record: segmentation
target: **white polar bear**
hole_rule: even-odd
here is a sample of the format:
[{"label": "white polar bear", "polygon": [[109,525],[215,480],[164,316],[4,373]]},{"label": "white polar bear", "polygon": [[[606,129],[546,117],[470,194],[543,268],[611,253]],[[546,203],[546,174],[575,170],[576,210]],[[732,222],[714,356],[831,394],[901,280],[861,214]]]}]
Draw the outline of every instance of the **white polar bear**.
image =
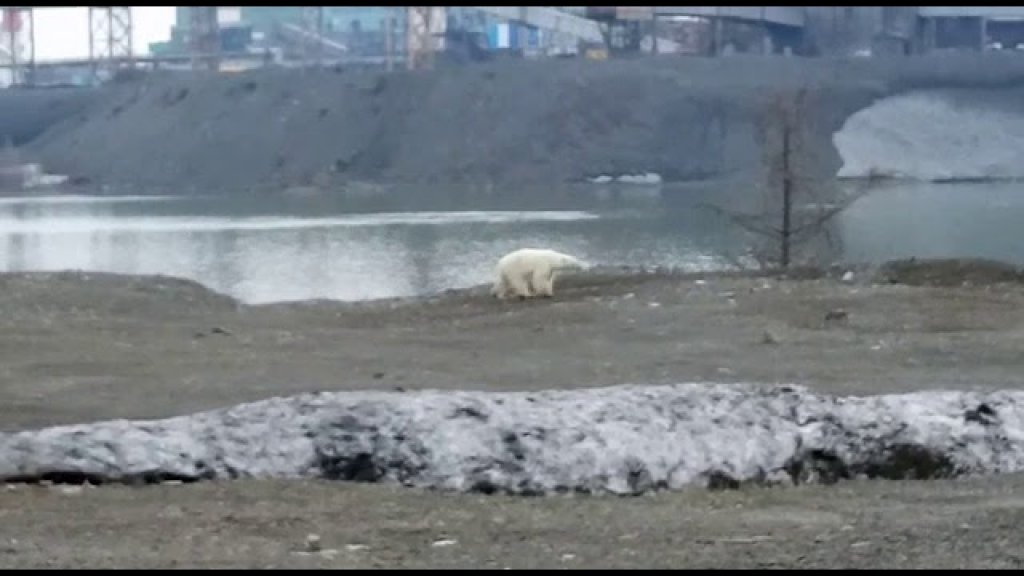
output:
[{"label": "white polar bear", "polygon": [[554,281],[557,273],[566,270],[580,270],[586,267],[584,263],[572,256],[552,250],[527,248],[517,250],[506,255],[499,260],[496,271],[496,279],[490,293],[498,298],[518,297],[522,299],[535,296],[552,297]]}]

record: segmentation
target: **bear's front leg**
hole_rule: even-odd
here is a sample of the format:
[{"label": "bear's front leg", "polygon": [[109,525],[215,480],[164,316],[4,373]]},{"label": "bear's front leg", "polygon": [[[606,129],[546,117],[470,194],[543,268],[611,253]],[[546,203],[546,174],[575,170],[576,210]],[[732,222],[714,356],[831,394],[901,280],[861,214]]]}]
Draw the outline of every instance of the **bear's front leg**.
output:
[{"label": "bear's front leg", "polygon": [[538,296],[549,298],[553,297],[553,274],[551,270],[545,271],[538,270],[534,272],[531,280]]},{"label": "bear's front leg", "polygon": [[526,279],[515,277],[510,283],[512,294],[518,297],[519,300],[524,300],[532,295],[532,291],[530,286],[530,282]]}]

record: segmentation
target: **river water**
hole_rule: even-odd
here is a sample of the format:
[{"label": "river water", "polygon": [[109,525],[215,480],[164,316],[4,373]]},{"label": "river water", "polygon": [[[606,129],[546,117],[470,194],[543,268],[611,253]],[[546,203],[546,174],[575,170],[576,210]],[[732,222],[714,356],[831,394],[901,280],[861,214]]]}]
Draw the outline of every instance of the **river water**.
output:
[{"label": "river water", "polygon": [[[455,195],[399,205],[385,200],[350,200],[319,198],[231,199],[220,197],[20,197],[0,199],[0,271],[29,271],[74,269],[132,274],[162,274],[193,279],[213,289],[252,303],[320,298],[347,300],[409,296],[490,282],[495,261],[506,252],[522,246],[550,247],[571,253],[595,265],[668,266],[700,271],[728,267],[730,260],[722,255],[738,253],[745,238],[721,216],[700,207],[714,197],[714,189],[612,188],[595,186],[591,189],[543,198],[468,201]],[[903,184],[872,190],[836,218],[833,225],[845,260],[877,262],[899,257],[987,257],[1024,264],[1024,186],[1016,184]]]}]

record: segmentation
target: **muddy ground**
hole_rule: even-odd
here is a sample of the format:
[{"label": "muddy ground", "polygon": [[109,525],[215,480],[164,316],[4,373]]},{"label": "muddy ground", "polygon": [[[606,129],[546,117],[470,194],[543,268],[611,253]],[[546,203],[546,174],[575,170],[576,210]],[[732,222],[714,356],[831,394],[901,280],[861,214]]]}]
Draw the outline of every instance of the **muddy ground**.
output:
[{"label": "muddy ground", "polygon": [[[616,274],[568,279],[552,300],[498,303],[482,287],[422,299],[354,304],[317,302],[250,307],[178,279],[65,273],[0,275],[0,428],[7,430],[112,418],[163,417],[306,390],[450,388],[513,390],[706,380],[794,382],[838,394],[874,394],[936,388],[1019,388],[1024,381],[1024,285],[1014,282],[966,286],[875,285],[818,279]],[[933,482],[852,482],[834,486],[709,493],[699,490],[637,498],[584,497],[531,499],[433,494],[387,487],[304,482],[247,481],[174,486],[88,488],[68,494],[63,487],[19,487],[0,492],[0,566],[133,567],[193,566],[486,567],[1021,567],[1024,536],[1015,528],[1024,518],[1024,476],[998,478]],[[319,533],[327,553],[296,555],[308,533]]]}]

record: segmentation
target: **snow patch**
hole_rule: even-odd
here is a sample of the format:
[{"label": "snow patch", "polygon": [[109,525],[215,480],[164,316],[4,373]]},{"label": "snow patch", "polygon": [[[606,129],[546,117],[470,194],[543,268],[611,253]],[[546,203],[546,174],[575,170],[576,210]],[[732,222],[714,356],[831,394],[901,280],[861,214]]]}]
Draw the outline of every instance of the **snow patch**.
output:
[{"label": "snow patch", "polygon": [[837,175],[841,178],[860,178],[883,177],[931,181],[1014,179],[1024,177],[1024,110],[1013,96],[978,92],[970,94],[948,90],[913,91],[884,99],[852,115],[832,138],[843,164]]},{"label": "snow patch", "polygon": [[661,184],[663,180],[660,174],[647,172],[649,173],[626,174],[615,177],[607,175],[601,175],[593,178],[589,178],[589,182],[597,184],[608,184],[613,182],[617,182],[625,184],[644,185],[656,185]]},{"label": "snow patch", "polygon": [[56,481],[134,481],[310,477],[369,482],[391,482],[442,490],[539,494],[574,491],[630,494],[695,485],[730,487],[746,482],[769,483],[825,482],[848,477],[920,478],[1020,471],[1024,466],[1024,392],[926,392],[858,398],[819,395],[802,388],[691,383],[665,386],[622,385],[610,388],[506,393],[464,391],[378,392],[332,392],[275,398],[197,414],[152,421],[119,420],[0,434],[0,479],[11,482],[50,479]]},{"label": "snow patch", "polygon": [[18,189],[54,188],[68,181],[69,177],[65,175],[51,174],[45,173],[40,164],[29,163],[27,164],[16,164],[9,166],[0,166],[0,184],[6,184]]}]

